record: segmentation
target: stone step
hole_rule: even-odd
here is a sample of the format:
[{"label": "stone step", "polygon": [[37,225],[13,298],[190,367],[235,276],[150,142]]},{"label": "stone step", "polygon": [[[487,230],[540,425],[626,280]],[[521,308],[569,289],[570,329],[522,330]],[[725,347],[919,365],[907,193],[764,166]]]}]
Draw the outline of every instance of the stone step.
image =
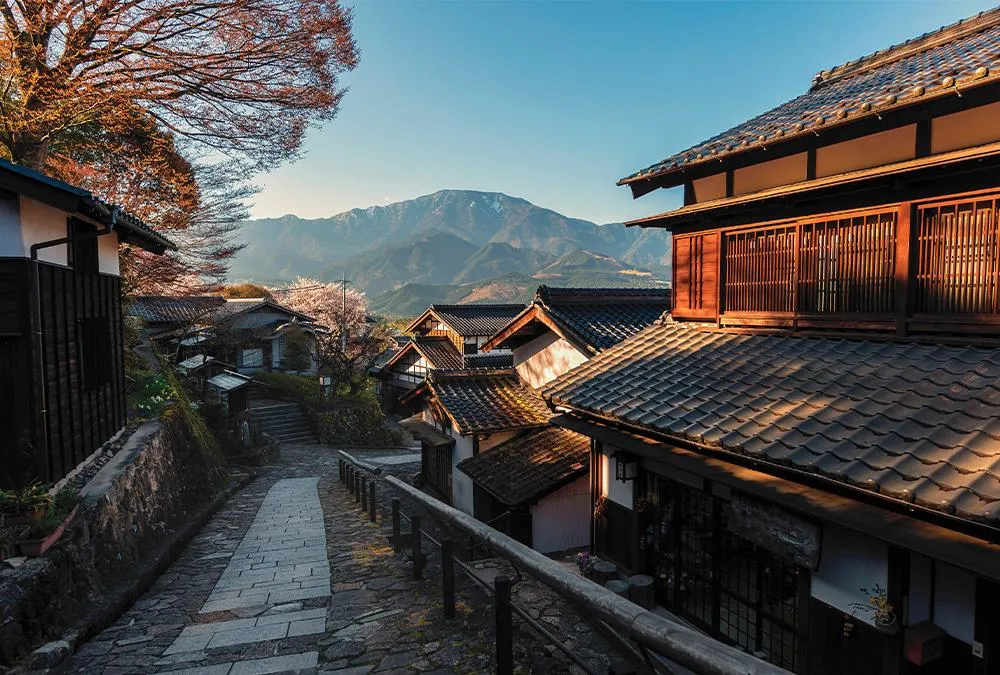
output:
[{"label": "stone step", "polygon": [[315,443],[317,440],[315,436],[310,432],[301,434],[274,436],[275,439],[281,443]]}]

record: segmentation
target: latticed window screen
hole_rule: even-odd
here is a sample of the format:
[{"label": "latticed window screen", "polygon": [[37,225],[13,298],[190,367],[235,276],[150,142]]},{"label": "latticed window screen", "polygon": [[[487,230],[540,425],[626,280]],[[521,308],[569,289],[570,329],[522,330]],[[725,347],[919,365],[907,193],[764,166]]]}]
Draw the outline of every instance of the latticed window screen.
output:
[{"label": "latticed window screen", "polygon": [[805,312],[842,312],[887,313],[893,310],[897,213],[886,212],[814,222],[802,223],[798,277],[798,310]]},{"label": "latticed window screen", "polygon": [[795,226],[783,226],[758,230],[732,233],[726,235],[725,306],[727,311],[762,311],[773,312],[794,310],[795,257],[796,231]]},{"label": "latticed window screen", "polygon": [[725,308],[725,312],[890,313],[893,309],[897,212],[888,211],[844,216],[829,220],[802,222],[753,230],[732,232],[725,234]]},{"label": "latticed window screen", "polygon": [[1000,297],[1000,256],[998,230],[998,212],[1000,197],[991,197],[924,206],[918,212],[918,242],[915,311],[921,313],[946,314],[997,314]]},{"label": "latticed window screen", "polygon": [[654,575],[659,600],[712,634],[793,672],[802,666],[797,661],[800,574],[805,574],[794,563],[785,560],[729,531],[724,500],[707,492],[651,474],[647,476],[647,496],[652,516],[644,528],[642,545],[645,550],[647,570]]}]

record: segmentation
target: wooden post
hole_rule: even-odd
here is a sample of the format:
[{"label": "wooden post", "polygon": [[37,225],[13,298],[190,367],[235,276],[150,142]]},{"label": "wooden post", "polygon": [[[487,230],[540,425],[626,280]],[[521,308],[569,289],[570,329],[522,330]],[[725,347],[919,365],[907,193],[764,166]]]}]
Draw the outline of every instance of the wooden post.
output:
[{"label": "wooden post", "polygon": [[443,611],[445,618],[450,619],[454,618],[455,614],[454,560],[453,556],[454,544],[452,537],[444,537],[441,541],[442,569]]},{"label": "wooden post", "polygon": [[377,523],[377,517],[376,510],[377,506],[376,483],[375,479],[371,479],[369,487],[369,521],[373,523]]},{"label": "wooden post", "polygon": [[505,576],[500,576],[495,579],[494,586],[496,650],[496,671],[498,675],[513,675],[513,647],[511,599],[511,580]]},{"label": "wooden post", "polygon": [[354,494],[356,503],[359,503],[361,499],[361,475],[359,470],[355,470],[354,475]]},{"label": "wooden post", "polygon": [[392,521],[392,528],[393,550],[396,554],[400,553],[402,547],[400,543],[401,531],[400,502],[399,498],[393,497],[391,501]]},{"label": "wooden post", "polygon": [[914,230],[911,217],[913,210],[911,202],[904,202],[899,204],[896,233],[895,270],[895,282],[894,297],[896,320],[896,334],[901,337],[907,335],[907,321],[909,316],[914,274],[913,253]]},{"label": "wooden post", "polygon": [[348,489],[351,494],[355,493],[354,492],[354,471],[352,465],[348,464],[346,468],[346,476]]},{"label": "wooden post", "polygon": [[421,527],[421,519],[419,515],[414,515],[411,519],[412,556],[413,568],[413,578],[419,581],[422,577],[422,559],[421,546],[422,542]]},{"label": "wooden post", "polygon": [[360,507],[363,512],[367,507],[367,487],[368,483],[367,479],[364,475],[360,475]]},{"label": "wooden post", "polygon": [[340,482],[344,482],[344,463],[343,459],[338,459],[338,478]]}]

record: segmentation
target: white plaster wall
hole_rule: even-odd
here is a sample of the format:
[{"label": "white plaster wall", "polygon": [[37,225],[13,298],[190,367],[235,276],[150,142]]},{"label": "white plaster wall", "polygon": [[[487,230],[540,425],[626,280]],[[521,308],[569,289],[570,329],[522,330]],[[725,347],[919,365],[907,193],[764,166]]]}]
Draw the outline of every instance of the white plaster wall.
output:
[{"label": "white plaster wall", "polygon": [[723,172],[692,181],[694,193],[695,202],[699,203],[722,198],[726,196],[726,184],[727,182],[726,173]]},{"label": "white plaster wall", "polygon": [[816,177],[823,177],[888,164],[913,158],[915,154],[916,125],[906,126],[823,147],[817,150],[816,165]]},{"label": "white plaster wall", "polygon": [[820,568],[811,577],[811,596],[849,615],[854,614],[857,620],[874,626],[874,620],[870,613],[856,610],[850,606],[852,602],[867,603],[867,595],[859,589],[863,588],[872,589],[877,582],[883,589],[887,587],[888,571],[888,547],[885,543],[847,529],[826,523],[823,530]]},{"label": "white plaster wall", "polygon": [[746,194],[782,185],[789,185],[806,180],[807,170],[807,153],[803,152],[797,154],[734,170],[734,182],[733,191],[734,195]]},{"label": "white plaster wall", "polygon": [[452,505],[463,512],[474,516],[474,495],[472,479],[463,472],[454,468],[458,462],[473,456],[473,442],[471,436],[462,436],[454,431],[450,434],[455,440],[452,457]]},{"label": "white plaster wall", "polygon": [[120,276],[119,241],[118,234],[115,232],[97,237],[99,265],[99,271],[102,273],[116,276]]},{"label": "white plaster wall", "polygon": [[521,379],[534,388],[538,388],[587,360],[587,357],[565,340],[552,331],[548,332],[513,350],[513,363]]},{"label": "white plaster wall", "polygon": [[950,565],[935,561],[934,623],[952,637],[970,645],[974,638],[976,581],[973,575]]},{"label": "white plaster wall", "polygon": [[[23,250],[22,254],[25,258],[30,256],[30,247],[34,244],[67,236],[67,223],[68,213],[22,196],[20,196],[20,206]],[[63,245],[40,249],[38,259],[47,262],[63,265],[67,265],[67,246]]]},{"label": "white plaster wall", "polygon": [[932,154],[967,148],[993,142],[1000,141],[1000,102],[932,119],[931,148]]},{"label": "white plaster wall", "polygon": [[584,476],[548,495],[531,507],[532,521],[532,547],[543,553],[550,553],[590,545],[590,523],[591,505],[588,476]]},{"label": "white plaster wall", "polygon": [[0,257],[24,257],[24,246],[22,240],[22,232],[20,220],[19,203],[17,199],[0,199]]},{"label": "white plaster wall", "polygon": [[633,493],[635,481],[618,481],[615,476],[615,460],[610,456],[617,450],[612,446],[606,446],[602,449],[600,459],[601,495],[618,504],[631,510],[633,506]]}]

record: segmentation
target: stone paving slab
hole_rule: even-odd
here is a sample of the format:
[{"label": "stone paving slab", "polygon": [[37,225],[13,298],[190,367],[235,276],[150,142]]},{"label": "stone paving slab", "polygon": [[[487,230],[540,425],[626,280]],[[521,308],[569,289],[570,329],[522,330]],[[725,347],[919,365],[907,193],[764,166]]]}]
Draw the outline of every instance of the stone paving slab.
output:
[{"label": "stone paving slab", "polygon": [[[366,673],[489,673],[493,671],[494,635],[492,601],[456,570],[457,618],[445,620],[441,608],[440,565],[436,549],[426,545],[427,567],[424,581],[414,581],[408,556],[394,554],[387,543],[390,529],[386,512],[372,525],[337,477],[337,452],[317,445],[283,446],[281,463],[263,468],[260,477],[230,499],[146,594],[112,626],[81,647],[59,672],[110,675],[189,673],[196,675],[246,675],[282,672],[359,674]],[[578,617],[528,580],[515,586],[515,594],[528,590],[528,603],[600,670],[608,661],[601,638]],[[578,673],[561,654],[518,626],[515,633],[515,659],[520,673]],[[383,470],[408,480],[419,470],[419,463],[386,464]],[[389,455],[385,449],[352,452],[363,459]],[[385,487],[379,487],[379,507],[389,508]],[[424,521],[427,531],[438,536],[432,522]],[[414,512],[404,499],[404,513]]]}]

